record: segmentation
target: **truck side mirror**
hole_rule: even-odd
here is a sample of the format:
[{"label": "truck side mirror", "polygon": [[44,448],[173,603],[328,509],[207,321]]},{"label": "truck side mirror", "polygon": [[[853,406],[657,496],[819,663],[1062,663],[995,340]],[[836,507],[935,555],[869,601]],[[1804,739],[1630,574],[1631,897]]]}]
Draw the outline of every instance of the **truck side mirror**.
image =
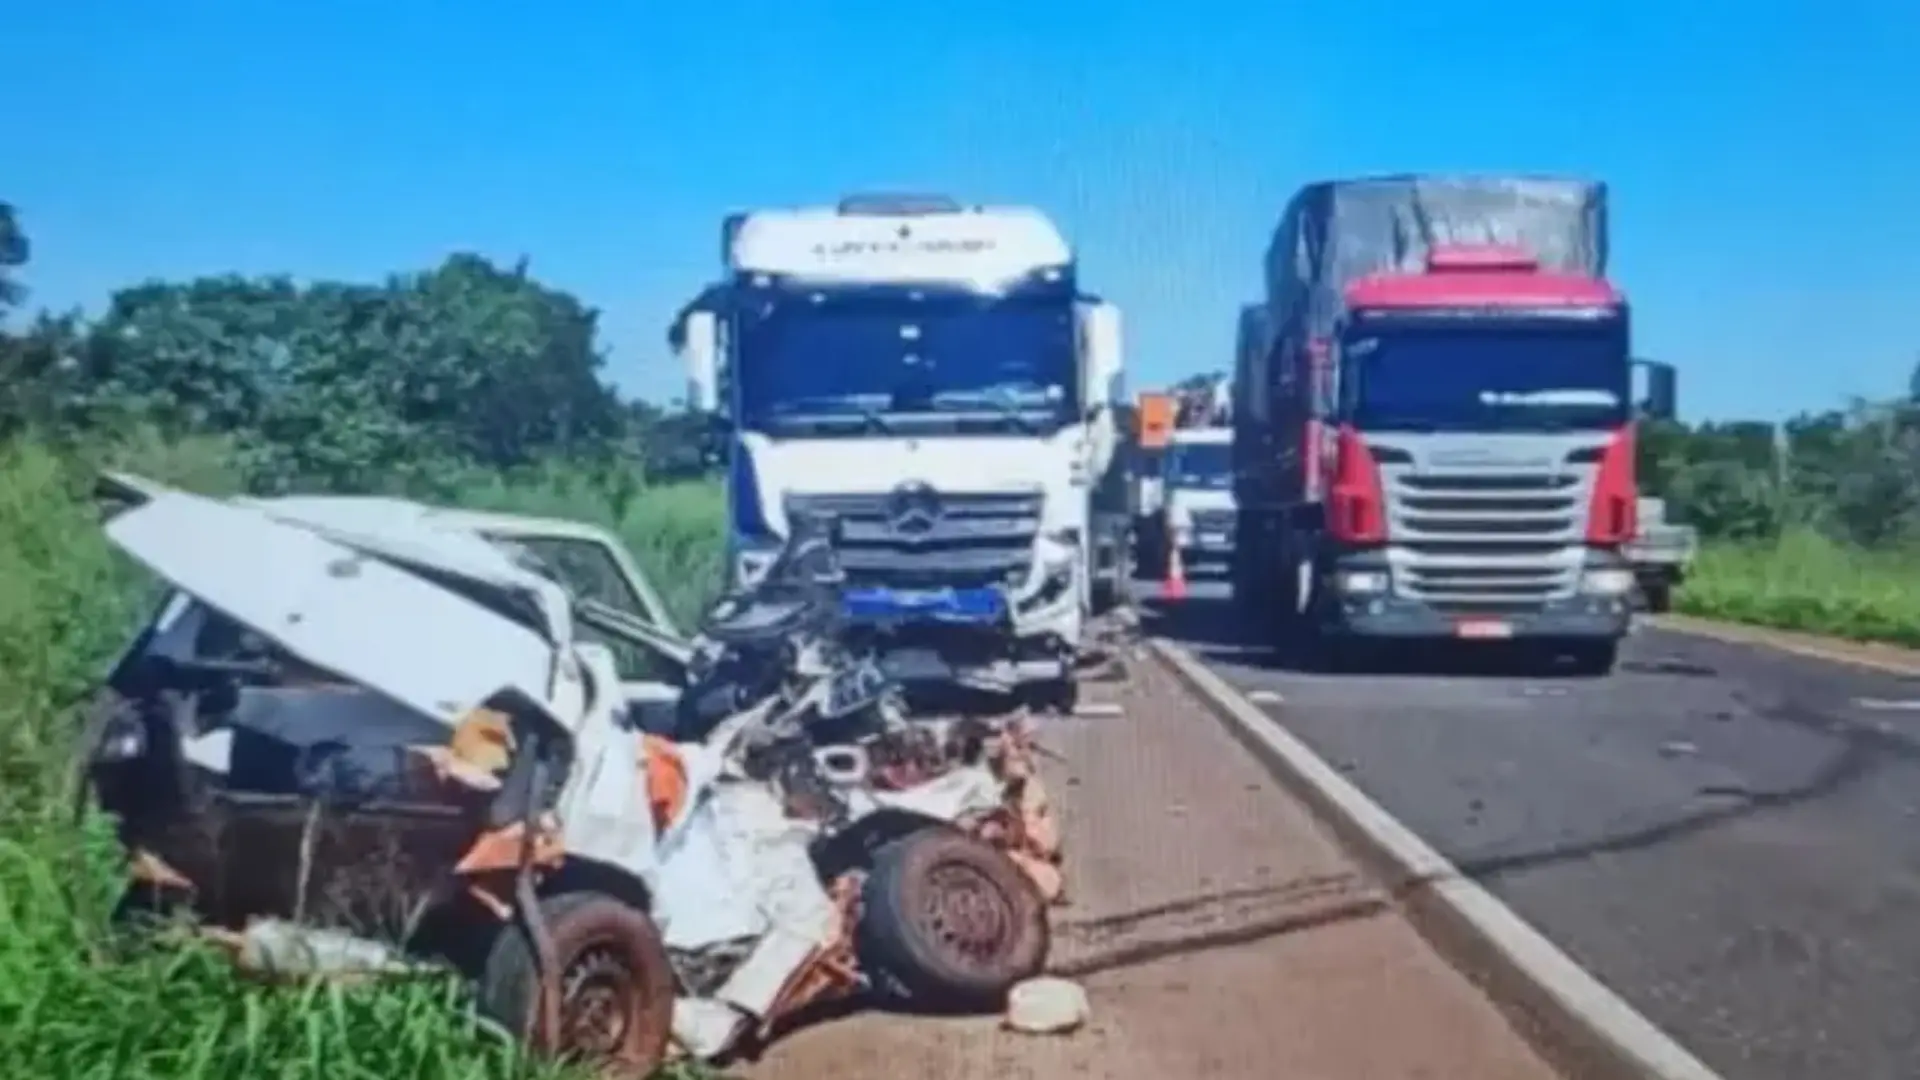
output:
[{"label": "truck side mirror", "polygon": [[1677,371],[1671,364],[1648,360],[1634,360],[1634,367],[1643,375],[1644,387],[1636,396],[1638,417],[1646,420],[1669,421],[1677,419]]},{"label": "truck side mirror", "polygon": [[1110,303],[1094,302],[1082,308],[1082,355],[1084,368],[1086,404],[1089,413],[1112,404],[1119,399],[1123,362],[1121,321],[1119,309]]},{"label": "truck side mirror", "polygon": [[686,313],[677,335],[679,351],[687,372],[688,386],[687,398],[689,406],[697,411],[710,414],[718,412],[718,321],[713,312],[696,310]]}]

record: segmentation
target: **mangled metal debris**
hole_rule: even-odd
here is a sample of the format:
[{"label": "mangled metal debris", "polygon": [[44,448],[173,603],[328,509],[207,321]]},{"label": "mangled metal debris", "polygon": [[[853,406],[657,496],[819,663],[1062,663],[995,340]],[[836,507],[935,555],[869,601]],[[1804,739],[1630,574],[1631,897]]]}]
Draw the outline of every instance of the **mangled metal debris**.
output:
[{"label": "mangled metal debris", "polygon": [[[650,1072],[675,1045],[700,1058],[721,1056],[813,1002],[863,991],[991,1009],[1044,966],[1049,942],[1045,900],[1060,895],[1059,840],[1024,727],[905,719],[872,665],[840,652],[813,574],[832,572],[797,529],[789,574],[718,609],[692,641],[647,614],[584,601],[499,538],[515,526],[414,513],[411,504],[359,500],[339,514],[322,499],[291,506],[206,499],[147,485],[107,535],[174,589],[104,681],[89,774],[96,800],[118,818],[134,881],[129,904],[189,908],[249,966],[283,975],[408,972],[424,961],[449,965],[474,979],[483,1011],[546,1051],[587,1057],[620,1074]],[[627,677],[616,649],[649,649],[686,677],[684,687]]]}]

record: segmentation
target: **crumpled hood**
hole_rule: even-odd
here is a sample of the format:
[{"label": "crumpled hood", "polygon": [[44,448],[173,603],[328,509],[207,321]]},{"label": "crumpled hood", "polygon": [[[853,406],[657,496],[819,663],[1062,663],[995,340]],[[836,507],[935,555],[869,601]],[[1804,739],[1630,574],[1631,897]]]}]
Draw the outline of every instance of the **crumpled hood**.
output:
[{"label": "crumpled hood", "polygon": [[[449,725],[496,693],[510,688],[553,708],[556,645],[534,629],[340,541],[250,507],[179,492],[166,492],[108,522],[105,533],[116,545],[179,589],[270,639],[294,655]],[[435,569],[460,577],[468,551]],[[431,556],[431,546],[418,537],[415,556]]]},{"label": "crumpled hood", "polygon": [[[1074,463],[1084,451],[1081,431],[1067,428],[1045,440],[1029,436],[960,436],[776,439],[757,433],[742,433],[742,447],[751,457],[762,508],[770,525],[783,535],[786,530],[784,496],[797,493],[881,494],[914,480],[943,491],[1064,493],[1074,488]],[[1085,501],[1056,497],[1047,498],[1047,528],[1079,523],[1072,511]]]}]

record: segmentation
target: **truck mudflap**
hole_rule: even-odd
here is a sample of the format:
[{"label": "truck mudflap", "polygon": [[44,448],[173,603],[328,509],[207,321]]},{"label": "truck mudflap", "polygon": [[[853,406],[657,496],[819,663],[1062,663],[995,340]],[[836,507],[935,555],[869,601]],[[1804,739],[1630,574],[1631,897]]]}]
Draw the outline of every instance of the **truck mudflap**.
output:
[{"label": "truck mudflap", "polygon": [[1629,630],[1633,607],[1630,589],[1604,593],[1584,592],[1522,608],[1473,612],[1440,609],[1422,599],[1394,593],[1383,562],[1376,558],[1357,557],[1338,561],[1324,580],[1318,620],[1322,634],[1341,637],[1407,639],[1603,641],[1623,638]]}]

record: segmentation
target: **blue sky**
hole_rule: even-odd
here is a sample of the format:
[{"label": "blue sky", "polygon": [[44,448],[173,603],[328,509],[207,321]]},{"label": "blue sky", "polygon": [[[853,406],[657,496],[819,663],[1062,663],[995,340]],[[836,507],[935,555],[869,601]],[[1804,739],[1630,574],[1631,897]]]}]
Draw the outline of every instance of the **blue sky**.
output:
[{"label": "blue sky", "polygon": [[905,187],[1038,205],[1057,216],[1081,248],[1083,281],[1126,308],[1132,381],[1143,386],[1229,363],[1236,305],[1258,296],[1266,235],[1290,191],[1309,179],[1373,171],[1518,169],[1581,172],[1612,184],[1614,275],[1636,302],[1639,351],[1680,363],[1689,416],[1773,416],[1901,389],[1920,349],[1920,11],[1912,0],[1523,2],[980,2],[705,0],[701,3],[348,0],[299,5],[261,0],[64,0],[11,6],[4,20],[11,109],[0,195],[18,204],[37,247],[27,280],[42,304],[97,306],[114,287],[139,279],[231,271],[372,279],[465,249],[509,259],[527,253],[537,274],[602,308],[614,379],[630,392],[665,398],[682,386],[660,336],[672,309],[717,270],[719,218],[733,208],[830,200],[847,189]]}]

